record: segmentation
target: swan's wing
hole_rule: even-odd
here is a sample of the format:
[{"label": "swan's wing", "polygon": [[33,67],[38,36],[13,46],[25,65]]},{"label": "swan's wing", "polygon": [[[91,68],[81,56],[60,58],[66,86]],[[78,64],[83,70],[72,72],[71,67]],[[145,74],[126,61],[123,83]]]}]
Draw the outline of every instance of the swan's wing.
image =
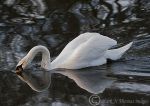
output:
[{"label": "swan's wing", "polygon": [[53,62],[52,60],[52,66],[55,66],[57,63],[57,66],[60,62],[61,63],[69,57],[70,57],[70,56],[74,51],[74,50],[85,42],[89,39],[96,36],[94,35],[96,34],[88,33],[89,32],[81,34],[66,45],[66,46],[59,55]]},{"label": "swan's wing", "polygon": [[77,68],[82,68],[88,66],[86,67],[90,66],[94,66],[98,65],[103,64],[106,62],[106,57],[105,59],[104,55],[106,51],[107,50],[113,46],[117,44],[118,43],[114,40],[108,37],[101,35],[97,33],[91,33],[91,35],[95,35],[89,39],[85,42],[83,43],[74,50],[70,57],[66,60],[63,61],[66,61],[63,65],[62,67],[67,68],[71,68],[73,69],[79,67]]}]

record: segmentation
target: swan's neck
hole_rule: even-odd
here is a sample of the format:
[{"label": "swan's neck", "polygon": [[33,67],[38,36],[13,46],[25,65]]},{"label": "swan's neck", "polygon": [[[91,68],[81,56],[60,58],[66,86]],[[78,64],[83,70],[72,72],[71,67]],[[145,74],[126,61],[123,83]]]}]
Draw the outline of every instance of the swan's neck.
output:
[{"label": "swan's neck", "polygon": [[46,47],[42,46],[36,46],[34,47],[33,47],[25,57],[27,59],[25,59],[28,65],[31,61],[32,61],[37,54],[38,53],[42,52],[40,53],[42,53],[42,57],[41,66],[42,68],[47,69],[49,70],[50,68],[51,63],[50,65],[51,62],[50,57],[50,53],[48,49]]}]

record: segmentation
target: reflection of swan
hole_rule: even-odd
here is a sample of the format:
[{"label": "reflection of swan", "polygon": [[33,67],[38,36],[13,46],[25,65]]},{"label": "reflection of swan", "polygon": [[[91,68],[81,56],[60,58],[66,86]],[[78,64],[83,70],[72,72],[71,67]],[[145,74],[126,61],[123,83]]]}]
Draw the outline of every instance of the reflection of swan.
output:
[{"label": "reflection of swan", "polygon": [[109,70],[108,71],[106,66],[106,69],[104,66],[104,69],[98,68],[92,68],[77,70],[60,69],[56,69],[55,72],[55,73],[59,73],[68,77],[74,81],[79,87],[84,89],[85,90],[91,93],[98,94],[98,93],[102,93],[105,89],[105,88],[109,88],[112,84],[115,80],[116,82],[116,78],[109,77],[108,75],[114,74]]},{"label": "reflection of swan", "polygon": [[[32,78],[28,80],[29,76],[27,74],[22,71],[33,59],[38,52],[41,52],[42,54],[42,58],[41,67],[47,70],[50,70],[58,68],[73,69],[78,69],[92,66],[96,66],[104,64],[107,62],[107,59],[116,60],[118,59],[131,47],[132,43],[132,42],[122,47],[121,48],[108,50],[109,49],[113,46],[117,44],[118,43],[114,40],[105,36],[101,35],[97,33],[86,33],[82,34],[73,40],[67,45],[56,59],[51,63],[50,59],[50,55],[49,51],[46,47],[42,46],[36,46],[30,50],[28,54],[17,64],[16,72],[19,77],[27,83],[31,87],[35,90],[37,91],[41,91],[41,88],[37,89],[36,90],[36,85],[31,84],[33,83]],[[46,81],[46,83],[48,82],[50,81]],[[45,77],[48,78],[48,77],[49,76]]]}]

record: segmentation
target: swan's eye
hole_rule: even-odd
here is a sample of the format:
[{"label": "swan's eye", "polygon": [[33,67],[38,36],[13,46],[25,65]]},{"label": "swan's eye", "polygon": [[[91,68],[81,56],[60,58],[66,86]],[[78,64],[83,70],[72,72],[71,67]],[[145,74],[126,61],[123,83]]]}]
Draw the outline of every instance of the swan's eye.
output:
[{"label": "swan's eye", "polygon": [[23,72],[22,64],[16,67],[16,74],[20,76],[22,76],[22,70]]}]

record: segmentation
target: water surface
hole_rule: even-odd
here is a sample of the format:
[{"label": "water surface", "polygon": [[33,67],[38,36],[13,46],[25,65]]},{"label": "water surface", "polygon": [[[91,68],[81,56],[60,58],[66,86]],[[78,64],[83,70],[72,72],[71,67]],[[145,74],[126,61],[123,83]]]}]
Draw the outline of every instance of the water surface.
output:
[{"label": "water surface", "polygon": [[[70,1],[62,3],[53,1],[40,2],[41,0],[34,4],[35,8],[31,8],[33,5],[33,1],[25,2],[27,1],[20,2],[5,0],[7,3],[2,2],[0,5],[1,10],[0,13],[2,17],[0,19],[0,87],[1,96],[0,94],[0,106],[39,106],[43,105],[45,106],[49,105],[56,106],[71,106],[69,105],[78,106],[92,106],[89,102],[89,97],[94,94],[97,94],[101,99],[100,105],[116,106],[117,105],[122,106],[126,105],[131,106],[135,105],[140,106],[150,106],[150,40],[150,32],[149,30],[150,26],[149,9],[150,5],[148,0],[134,0],[130,3],[126,2],[113,2],[101,0],[101,5],[97,0],[93,0],[91,5],[85,2],[75,2]],[[35,92],[25,83],[18,78],[13,72],[20,58],[22,58],[34,45],[44,45],[50,50],[52,58],[55,58],[61,51],[67,43],[76,37],[80,33],[87,32],[85,31],[98,32],[112,38],[118,41],[118,45],[115,47],[120,47],[134,40],[133,46],[131,48],[120,60],[97,67],[93,67],[77,70],[69,70],[63,69],[50,73],[51,83],[49,88],[43,92]],[[43,72],[38,66],[41,56],[39,54],[31,65],[27,68],[26,72],[30,75],[33,71],[33,75],[40,76],[42,80],[44,78],[39,74]],[[96,16],[95,9],[99,9]]]}]

